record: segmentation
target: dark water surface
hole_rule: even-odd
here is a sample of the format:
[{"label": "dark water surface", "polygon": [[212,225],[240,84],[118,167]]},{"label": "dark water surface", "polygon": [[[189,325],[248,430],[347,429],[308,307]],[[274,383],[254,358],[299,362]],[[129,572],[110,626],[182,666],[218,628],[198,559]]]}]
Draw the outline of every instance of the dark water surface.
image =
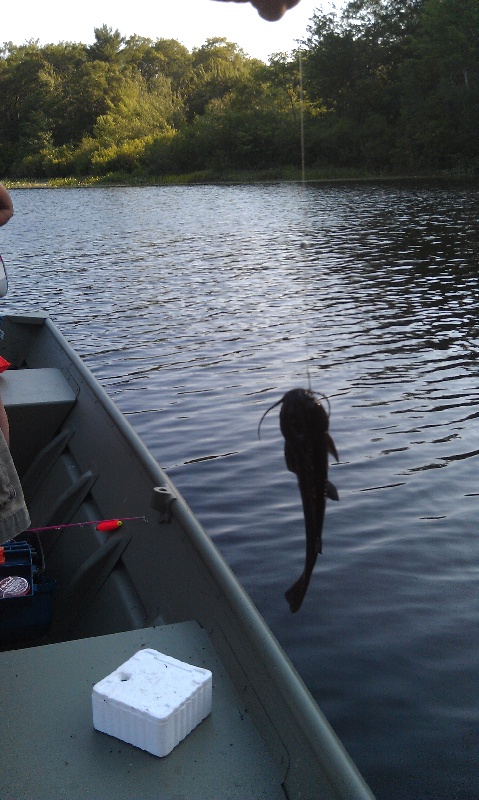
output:
[{"label": "dark water surface", "polygon": [[[10,271],[10,293],[3,306],[10,311],[47,310],[170,475],[251,596],[380,800],[474,800],[479,798],[478,624],[479,440],[479,190],[469,186],[389,185],[298,186],[291,184],[242,187],[172,187],[13,191],[16,216],[1,233],[0,246]],[[256,433],[261,414],[288,389],[308,385],[308,372],[313,390],[327,394],[331,404],[330,429],[341,458],[329,473],[340,494],[340,503],[329,503],[320,556],[302,609],[292,617],[283,594],[302,571],[305,547],[302,511],[295,477],[286,470],[276,408],[263,422],[261,442]]]}]

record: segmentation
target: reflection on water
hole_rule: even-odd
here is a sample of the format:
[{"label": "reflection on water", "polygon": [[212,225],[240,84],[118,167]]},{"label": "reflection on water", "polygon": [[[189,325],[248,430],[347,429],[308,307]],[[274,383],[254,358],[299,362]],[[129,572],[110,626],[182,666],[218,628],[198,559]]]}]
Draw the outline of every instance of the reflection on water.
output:
[{"label": "reflection on water", "polygon": [[[331,186],[245,186],[15,191],[16,217],[2,232],[2,251],[10,270],[11,290],[7,305],[13,311],[46,309],[80,353],[171,476],[252,597],[380,800],[468,800],[479,795],[477,680],[477,581],[479,410],[478,363],[479,237],[477,227],[478,190],[468,187],[359,185]],[[332,409],[330,427],[341,461],[330,469],[341,503],[328,505],[321,555],[300,613],[292,618],[283,594],[302,571],[305,546],[301,504],[294,476],[286,471],[276,411],[264,421],[261,442],[256,433],[261,414],[288,389],[306,384],[328,396]]]}]

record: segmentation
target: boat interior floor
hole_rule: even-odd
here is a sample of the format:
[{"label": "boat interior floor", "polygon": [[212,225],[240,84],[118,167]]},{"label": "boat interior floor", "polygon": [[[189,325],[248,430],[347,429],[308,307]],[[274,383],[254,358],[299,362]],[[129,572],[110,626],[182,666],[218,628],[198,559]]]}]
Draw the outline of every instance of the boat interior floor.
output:
[{"label": "boat interior floor", "polygon": [[[10,697],[2,712],[2,727],[8,733],[2,744],[3,769],[0,778],[0,797],[27,800],[59,800],[63,798],[87,800],[134,800],[192,798],[210,799],[249,798],[285,799],[279,774],[224,668],[205,631],[194,621],[171,624],[30,648],[5,652],[2,657],[2,682]],[[213,711],[167,757],[159,758],[93,728],[91,698],[92,686],[142,648],[152,648],[191,664],[210,669],[213,676]]]}]

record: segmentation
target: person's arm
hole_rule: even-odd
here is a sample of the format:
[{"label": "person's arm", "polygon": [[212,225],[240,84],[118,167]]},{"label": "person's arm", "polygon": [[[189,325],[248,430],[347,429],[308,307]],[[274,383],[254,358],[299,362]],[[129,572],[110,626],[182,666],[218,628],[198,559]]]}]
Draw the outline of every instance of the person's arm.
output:
[{"label": "person's arm", "polygon": [[[250,1],[257,9],[261,17],[270,21],[275,21],[280,19],[287,10],[295,6],[300,0],[233,0],[235,2],[246,2]],[[231,0],[223,0],[227,2]]]},{"label": "person's arm", "polygon": [[13,215],[14,211],[12,201],[8,192],[4,186],[0,182],[0,226],[6,224]]}]

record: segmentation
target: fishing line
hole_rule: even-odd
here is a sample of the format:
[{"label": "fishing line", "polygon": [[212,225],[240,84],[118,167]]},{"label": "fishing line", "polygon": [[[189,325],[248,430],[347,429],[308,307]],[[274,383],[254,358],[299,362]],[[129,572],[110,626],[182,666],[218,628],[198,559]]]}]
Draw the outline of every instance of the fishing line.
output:
[{"label": "fishing line", "polygon": [[301,165],[302,183],[303,189],[305,184],[305,148],[304,125],[304,113],[303,90],[303,80],[302,57],[301,49],[299,49],[299,72],[300,94],[300,127],[301,149]]},{"label": "fishing line", "polygon": [[[301,197],[300,202],[302,218],[302,230],[299,224],[298,228],[302,234],[300,238],[300,247],[301,253],[299,257],[300,271],[295,279],[302,282],[298,295],[303,297],[305,306],[308,297],[304,281],[304,275],[309,262],[305,255],[308,248],[307,236],[308,226],[308,218],[306,196],[306,165],[305,142],[305,107],[302,51],[300,47],[297,52],[298,62],[299,84],[300,148],[301,168]],[[331,409],[329,399],[321,392],[315,392],[312,387],[311,372],[308,362],[313,361],[315,357],[311,352],[313,347],[309,340],[310,326],[307,322],[308,315],[300,314],[298,308],[299,326],[303,328],[303,335],[299,334],[297,336],[306,352],[306,369],[308,392],[315,397],[324,399],[327,405],[327,416],[330,417]],[[268,408],[259,421],[257,432],[258,439],[261,439],[260,429],[263,421],[267,414],[281,403],[281,399]]]},{"label": "fishing line", "polygon": [[[307,231],[307,222],[306,183],[305,135],[304,116],[304,97],[303,66],[302,51],[300,47],[298,51],[299,71],[299,90],[300,112],[300,138],[301,160],[301,187],[303,214],[303,238]],[[325,394],[316,391],[312,388],[311,369],[308,364],[306,370],[308,381],[308,390],[312,393],[326,401],[328,408],[328,417],[330,416],[331,408],[329,400]],[[312,345],[309,340],[309,329],[305,324],[305,336],[304,338],[307,363],[315,357],[311,355]],[[305,252],[308,248],[308,243],[304,237],[300,245],[302,252],[302,266],[304,271],[307,265],[306,253]],[[308,297],[303,284],[302,292],[305,299]]]},{"label": "fishing line", "polygon": [[[305,192],[306,188],[305,144],[304,115],[304,98],[303,75],[303,65],[301,47],[298,51],[299,69],[299,89],[300,111],[300,139],[301,161],[301,186],[303,213],[303,232],[307,231],[307,219],[306,196]],[[308,340],[308,331],[305,325],[305,345],[307,361],[310,361],[310,348]],[[303,253],[303,259],[302,267],[306,268],[306,259],[303,251],[308,250],[308,245],[307,240],[303,239],[300,246]],[[308,381],[308,390],[312,392],[311,377],[310,367],[307,365],[306,370]],[[306,293],[303,286],[303,294],[306,299]]]}]

